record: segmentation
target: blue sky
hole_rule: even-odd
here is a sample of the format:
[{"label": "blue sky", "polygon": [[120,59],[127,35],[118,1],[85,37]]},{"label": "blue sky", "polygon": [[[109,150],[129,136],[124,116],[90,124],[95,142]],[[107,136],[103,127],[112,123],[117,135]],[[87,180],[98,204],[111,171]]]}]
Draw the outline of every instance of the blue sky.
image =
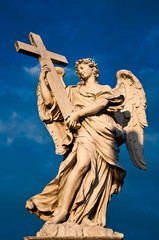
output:
[{"label": "blue sky", "polygon": [[120,69],[127,69],[132,71],[140,80],[146,92],[148,108],[147,115],[149,127],[145,129],[145,139],[144,143],[145,155],[148,166],[148,171],[142,171],[135,168],[131,162],[125,146],[121,147],[120,160],[126,170],[127,174],[123,188],[119,195],[114,195],[112,200],[108,207],[107,218],[107,226],[115,231],[124,232],[126,240],[159,239],[158,227],[159,219],[158,203],[159,199],[159,163],[158,159],[159,139],[158,111],[159,79],[159,2],[155,0],[136,1],[116,0],[79,0],[58,0],[13,1],[5,0],[0,0],[0,25],[1,29],[0,48],[1,57],[0,62],[1,75],[0,80],[0,134],[1,178],[0,193],[1,209],[0,220],[1,236],[7,240],[12,239],[19,240],[26,236],[34,235],[44,223],[35,216],[28,213],[25,209],[25,201],[29,198],[42,190],[44,186],[56,176],[60,162],[62,158],[55,155],[54,145],[45,127],[38,117],[36,90],[40,68],[38,60],[16,52],[14,45],[16,40],[30,43],[28,37],[29,32],[40,34],[48,50],[65,55],[69,63],[66,69],[65,84],[76,84],[78,80],[74,69],[75,61],[81,58],[92,57],[99,65],[100,73],[99,82],[114,87],[116,83],[116,72]]}]

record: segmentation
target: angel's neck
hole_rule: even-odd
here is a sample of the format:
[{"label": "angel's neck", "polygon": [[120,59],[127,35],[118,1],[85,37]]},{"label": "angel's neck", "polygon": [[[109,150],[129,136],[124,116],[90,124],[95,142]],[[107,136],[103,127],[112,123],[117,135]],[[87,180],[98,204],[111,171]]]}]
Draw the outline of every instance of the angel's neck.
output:
[{"label": "angel's neck", "polygon": [[91,76],[91,77],[86,80],[84,85],[89,88],[90,88],[94,86],[99,84],[97,82],[94,75]]}]

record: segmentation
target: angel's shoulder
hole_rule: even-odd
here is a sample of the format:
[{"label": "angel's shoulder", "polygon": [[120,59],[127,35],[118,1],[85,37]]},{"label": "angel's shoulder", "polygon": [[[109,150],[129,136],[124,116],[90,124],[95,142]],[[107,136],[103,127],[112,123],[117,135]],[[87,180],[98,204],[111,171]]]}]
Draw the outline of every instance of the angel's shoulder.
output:
[{"label": "angel's shoulder", "polygon": [[112,88],[108,85],[100,85],[99,90],[101,92],[112,92]]},{"label": "angel's shoulder", "polygon": [[68,95],[69,94],[73,92],[76,91],[77,86],[75,85],[68,85],[70,86],[66,86],[65,89]]}]

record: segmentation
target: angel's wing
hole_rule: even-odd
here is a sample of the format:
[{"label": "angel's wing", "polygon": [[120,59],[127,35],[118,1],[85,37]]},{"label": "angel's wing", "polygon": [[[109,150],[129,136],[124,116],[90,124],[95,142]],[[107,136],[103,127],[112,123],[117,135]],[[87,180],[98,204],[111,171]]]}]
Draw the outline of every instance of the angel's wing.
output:
[{"label": "angel's wing", "polygon": [[116,73],[117,80],[117,84],[115,88],[114,89],[114,93],[116,94],[120,94],[124,95],[123,109],[115,113],[115,119],[118,124],[120,124],[127,134],[126,139],[126,145],[132,161],[137,168],[143,169],[147,169],[147,165],[144,157],[143,144],[143,128],[148,125],[146,118],[146,112],[145,114],[146,104],[146,99],[144,90],[141,83],[140,82],[130,71],[126,70],[121,70]]}]

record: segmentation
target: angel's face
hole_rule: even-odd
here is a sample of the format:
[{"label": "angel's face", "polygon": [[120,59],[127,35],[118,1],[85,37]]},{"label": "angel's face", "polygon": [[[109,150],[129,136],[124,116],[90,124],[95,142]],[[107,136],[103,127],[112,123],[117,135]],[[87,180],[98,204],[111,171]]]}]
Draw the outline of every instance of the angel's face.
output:
[{"label": "angel's face", "polygon": [[89,65],[81,63],[78,67],[78,71],[80,76],[83,80],[87,81],[87,79],[88,79],[92,76],[93,72],[91,67],[89,67]]}]

